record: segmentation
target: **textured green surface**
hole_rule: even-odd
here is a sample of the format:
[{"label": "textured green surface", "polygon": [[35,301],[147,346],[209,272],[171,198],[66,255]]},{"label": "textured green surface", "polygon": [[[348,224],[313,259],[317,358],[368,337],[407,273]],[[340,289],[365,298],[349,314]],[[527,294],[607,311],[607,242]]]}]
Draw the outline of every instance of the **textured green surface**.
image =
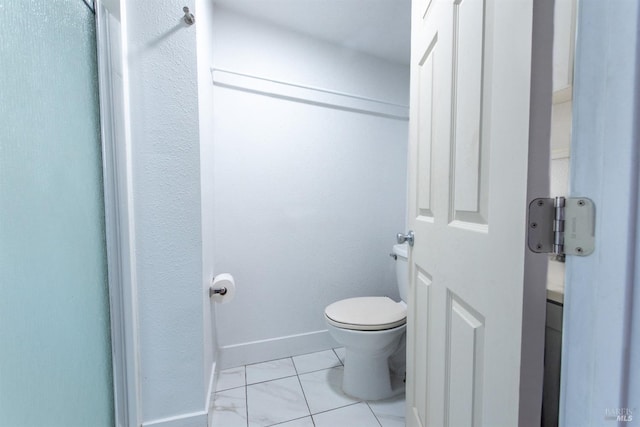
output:
[{"label": "textured green surface", "polygon": [[113,406],[101,163],[94,17],[81,0],[0,0],[0,426],[113,426]]}]

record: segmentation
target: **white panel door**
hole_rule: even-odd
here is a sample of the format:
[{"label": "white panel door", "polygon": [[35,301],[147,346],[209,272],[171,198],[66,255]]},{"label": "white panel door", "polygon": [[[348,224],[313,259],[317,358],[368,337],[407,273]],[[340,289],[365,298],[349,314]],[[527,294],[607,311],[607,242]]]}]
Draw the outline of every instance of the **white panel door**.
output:
[{"label": "white panel door", "polygon": [[546,256],[530,254],[526,248],[527,199],[548,195],[549,131],[552,49],[549,26],[553,16],[552,4],[530,0],[413,0],[412,16],[409,225],[415,232],[415,245],[410,254],[411,276],[408,331],[407,422],[409,426],[456,427],[477,426],[500,427],[540,425],[545,301]]}]

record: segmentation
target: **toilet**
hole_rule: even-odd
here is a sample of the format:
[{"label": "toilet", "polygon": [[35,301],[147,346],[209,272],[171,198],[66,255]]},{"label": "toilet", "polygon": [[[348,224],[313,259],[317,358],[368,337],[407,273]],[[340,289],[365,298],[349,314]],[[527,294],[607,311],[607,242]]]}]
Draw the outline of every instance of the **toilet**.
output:
[{"label": "toilet", "polygon": [[407,306],[405,302],[408,290],[407,244],[394,245],[392,255],[396,260],[396,273],[397,283],[402,301],[397,302],[387,297],[363,297],[344,299],[331,304],[325,308],[325,317],[330,335],[346,349],[342,389],[348,395],[365,400],[378,400],[388,398],[403,390],[399,387],[393,387],[392,375],[396,374],[390,370],[390,358],[404,351]]}]

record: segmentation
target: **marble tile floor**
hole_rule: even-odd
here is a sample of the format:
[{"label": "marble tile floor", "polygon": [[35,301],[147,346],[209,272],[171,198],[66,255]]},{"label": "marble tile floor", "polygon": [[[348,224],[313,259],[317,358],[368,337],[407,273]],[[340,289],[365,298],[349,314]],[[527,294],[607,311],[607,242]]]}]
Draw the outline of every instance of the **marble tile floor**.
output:
[{"label": "marble tile floor", "polygon": [[212,427],[265,427],[270,426],[291,427],[405,427],[404,411],[405,397],[404,393],[390,399],[379,401],[361,401],[344,394],[341,389],[344,355],[344,348],[335,349],[224,370],[220,372],[213,401]]}]

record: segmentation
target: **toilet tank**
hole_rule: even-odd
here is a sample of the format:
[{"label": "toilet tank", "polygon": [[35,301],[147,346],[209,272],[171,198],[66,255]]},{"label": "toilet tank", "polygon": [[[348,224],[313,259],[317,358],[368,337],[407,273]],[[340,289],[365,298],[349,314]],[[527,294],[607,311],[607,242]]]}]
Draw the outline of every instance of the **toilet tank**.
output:
[{"label": "toilet tank", "polygon": [[408,253],[408,245],[406,244],[397,244],[393,246],[393,252],[396,256],[395,266],[396,270],[396,275],[398,288],[401,299],[405,302],[407,301],[409,284],[409,280]]}]

